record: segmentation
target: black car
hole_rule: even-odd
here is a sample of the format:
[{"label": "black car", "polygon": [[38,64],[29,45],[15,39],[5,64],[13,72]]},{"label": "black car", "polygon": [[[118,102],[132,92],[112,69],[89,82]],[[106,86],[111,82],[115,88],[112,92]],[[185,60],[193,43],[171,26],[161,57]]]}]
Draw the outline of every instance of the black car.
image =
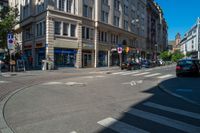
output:
[{"label": "black car", "polygon": [[122,63],[121,70],[125,69],[130,70],[136,70],[141,68],[141,65],[138,63],[134,61],[129,61]]},{"label": "black car", "polygon": [[179,60],[177,63],[176,70],[176,76],[179,77],[184,75],[199,76],[200,74],[200,60],[194,59],[182,59],[183,60]]}]

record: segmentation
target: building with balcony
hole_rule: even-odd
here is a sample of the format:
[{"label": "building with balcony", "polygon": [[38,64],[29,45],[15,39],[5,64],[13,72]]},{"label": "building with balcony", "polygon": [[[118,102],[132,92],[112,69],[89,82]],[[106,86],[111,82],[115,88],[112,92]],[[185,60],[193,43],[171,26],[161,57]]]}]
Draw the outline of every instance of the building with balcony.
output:
[{"label": "building with balcony", "polygon": [[[146,58],[146,51],[147,47],[146,43],[147,33],[147,19],[146,0],[47,0],[49,1],[41,0],[18,0],[16,4],[19,5],[20,15],[20,22],[19,31],[21,31],[23,50],[27,58],[32,57],[33,59],[33,67],[41,67],[41,61],[46,58],[51,58],[57,67],[75,67],[79,68],[84,67],[95,67],[115,65],[119,65],[119,56],[117,52],[117,47],[120,46],[124,48],[122,55],[124,62],[128,57],[137,58],[141,57]],[[11,3],[14,0],[10,0]]]},{"label": "building with balcony", "polygon": [[183,54],[188,55],[189,55],[193,58],[197,58],[200,59],[200,19],[198,18],[196,22],[188,32],[186,32],[183,38],[180,43],[180,50]]},{"label": "building with balcony", "polygon": [[167,50],[168,42],[168,31],[167,33],[168,27],[166,21],[163,15],[163,11],[162,11],[161,7],[152,0],[147,0],[147,58],[152,59],[156,59],[160,52],[164,51],[162,50]]}]

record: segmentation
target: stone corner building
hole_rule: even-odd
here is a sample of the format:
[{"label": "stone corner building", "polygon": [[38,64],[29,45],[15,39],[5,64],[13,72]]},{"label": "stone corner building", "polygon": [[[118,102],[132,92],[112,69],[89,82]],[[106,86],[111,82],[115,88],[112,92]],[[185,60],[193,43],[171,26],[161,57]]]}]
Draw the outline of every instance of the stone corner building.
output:
[{"label": "stone corner building", "polygon": [[[157,5],[152,8],[156,8],[159,21],[155,25],[151,25],[151,32],[153,28],[157,31],[159,30],[158,34],[151,38],[153,38],[155,42],[150,41],[152,45],[148,51],[149,57],[147,57],[147,31],[149,23],[147,20],[147,4],[150,0],[19,0],[15,1],[20,11],[20,18],[19,32],[21,35],[21,41],[24,53],[27,57],[33,57],[33,67],[39,68],[43,59],[47,58],[51,58],[57,67],[78,67],[76,68],[89,67],[114,66],[119,64],[119,59],[117,51],[118,44],[123,47],[122,60],[125,61],[128,57],[137,58],[151,58],[151,55],[159,50],[162,51],[164,44],[167,40],[161,40],[162,38],[166,39],[167,31],[167,25],[163,17],[161,20],[162,14],[161,10]],[[153,43],[156,43],[157,49],[155,50]],[[11,3],[15,0],[8,0]],[[150,33],[152,37],[155,35]]]}]

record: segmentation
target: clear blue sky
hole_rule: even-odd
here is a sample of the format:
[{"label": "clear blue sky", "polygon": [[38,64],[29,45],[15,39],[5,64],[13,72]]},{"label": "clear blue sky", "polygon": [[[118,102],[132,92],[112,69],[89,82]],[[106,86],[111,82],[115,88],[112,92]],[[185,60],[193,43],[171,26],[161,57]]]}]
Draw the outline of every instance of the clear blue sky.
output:
[{"label": "clear blue sky", "polygon": [[200,17],[200,0],[155,0],[162,8],[164,12],[164,15],[168,24],[168,39],[170,40],[174,40],[176,33],[179,32],[183,38],[184,33],[190,29],[195,23],[198,17]]}]

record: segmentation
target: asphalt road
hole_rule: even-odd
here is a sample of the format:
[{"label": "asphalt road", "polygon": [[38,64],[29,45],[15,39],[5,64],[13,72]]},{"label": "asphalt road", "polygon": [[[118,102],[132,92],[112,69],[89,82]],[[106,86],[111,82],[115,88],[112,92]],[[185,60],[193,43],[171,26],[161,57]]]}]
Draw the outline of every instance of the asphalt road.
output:
[{"label": "asphalt road", "polygon": [[[155,133],[182,133],[186,132],[193,133],[200,133],[200,107],[194,105],[172,96],[164,92],[157,87],[157,84],[161,82],[175,77],[174,65],[173,67],[158,68],[138,71],[113,71],[110,73],[90,73],[81,76],[67,77],[68,78],[60,77],[59,79],[52,81],[53,79],[49,80],[45,80],[40,84],[29,87],[20,91],[9,99],[5,106],[4,111],[5,119],[11,129],[17,133],[119,133],[146,133],[150,132]],[[51,77],[50,75],[46,77]]]}]

